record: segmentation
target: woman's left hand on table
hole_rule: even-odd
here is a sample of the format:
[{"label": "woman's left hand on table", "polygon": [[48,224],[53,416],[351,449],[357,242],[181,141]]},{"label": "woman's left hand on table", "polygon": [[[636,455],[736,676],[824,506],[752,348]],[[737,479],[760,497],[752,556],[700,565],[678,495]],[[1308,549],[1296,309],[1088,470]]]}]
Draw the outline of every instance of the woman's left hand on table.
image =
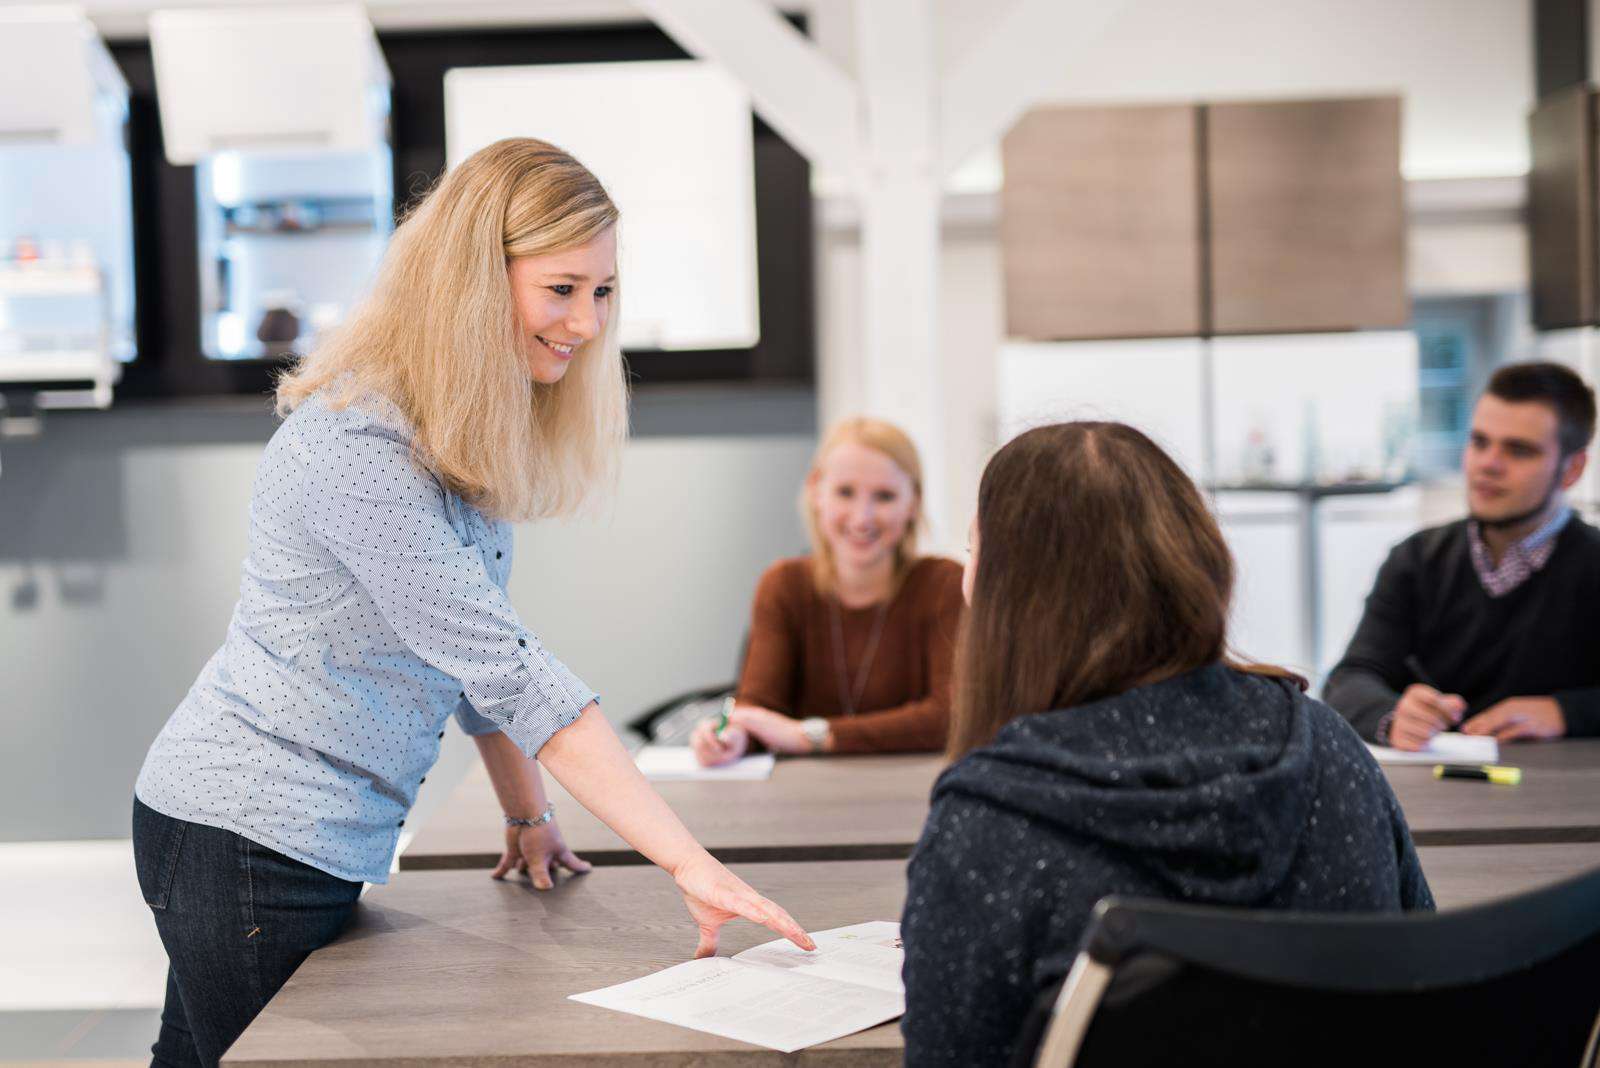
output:
[{"label": "woman's left hand on table", "polygon": [[556,864],[575,874],[582,874],[591,870],[592,865],[576,856],[565,843],[558,825],[553,820],[538,827],[505,827],[506,851],[491,874],[492,878],[499,879],[516,870],[527,873],[534,888],[544,890],[552,888]]}]

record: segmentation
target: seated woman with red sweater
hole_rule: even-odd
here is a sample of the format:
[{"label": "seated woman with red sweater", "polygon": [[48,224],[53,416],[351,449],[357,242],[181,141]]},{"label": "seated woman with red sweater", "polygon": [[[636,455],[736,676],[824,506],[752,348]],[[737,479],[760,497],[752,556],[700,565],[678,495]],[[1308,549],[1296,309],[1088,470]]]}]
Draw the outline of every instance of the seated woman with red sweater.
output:
[{"label": "seated woman with red sweater", "polygon": [[729,725],[718,734],[715,719],[698,726],[691,743],[702,764],[722,764],[742,756],[753,741],[777,753],[933,751],[945,746],[954,643],[962,609],[961,566],[951,560],[916,554],[916,532],[921,519],[921,468],[915,448],[903,431],[879,420],[855,418],[836,425],[820,446],[806,480],[801,501],[812,546],[810,555],[775,562],[760,579],[753,605],[748,648]]}]

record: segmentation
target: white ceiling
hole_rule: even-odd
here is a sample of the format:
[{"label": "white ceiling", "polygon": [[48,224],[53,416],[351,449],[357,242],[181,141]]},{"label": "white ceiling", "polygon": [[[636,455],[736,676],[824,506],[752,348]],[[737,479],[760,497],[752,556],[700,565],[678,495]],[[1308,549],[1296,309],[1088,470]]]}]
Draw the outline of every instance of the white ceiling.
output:
[{"label": "white ceiling", "polygon": [[[630,0],[366,0],[365,6],[376,28],[387,29],[525,25],[571,26],[648,20]],[[106,38],[146,36],[148,12],[159,8],[261,6],[268,0],[75,0]],[[0,7],[38,5],[41,0],[0,0]],[[788,11],[804,10],[804,3],[774,1],[774,5]]]}]

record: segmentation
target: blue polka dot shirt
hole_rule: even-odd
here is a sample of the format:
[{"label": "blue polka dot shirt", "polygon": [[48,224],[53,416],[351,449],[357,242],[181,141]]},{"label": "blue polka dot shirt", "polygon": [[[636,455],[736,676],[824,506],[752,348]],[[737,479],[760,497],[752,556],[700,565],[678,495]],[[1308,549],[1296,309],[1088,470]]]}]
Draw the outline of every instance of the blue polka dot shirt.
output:
[{"label": "blue polka dot shirt", "polygon": [[445,723],[452,713],[468,735],[502,731],[530,756],[597,697],[520,623],[506,593],[513,544],[508,524],[490,520],[440,483],[412,458],[409,425],[394,406],[374,399],[337,411],[313,396],[291,414],[270,440],[254,480],[240,597],[224,641],[152,745],[135,787],[139,800],[168,816],[229,830],[342,879],[382,883],[417,788],[437,757]]}]

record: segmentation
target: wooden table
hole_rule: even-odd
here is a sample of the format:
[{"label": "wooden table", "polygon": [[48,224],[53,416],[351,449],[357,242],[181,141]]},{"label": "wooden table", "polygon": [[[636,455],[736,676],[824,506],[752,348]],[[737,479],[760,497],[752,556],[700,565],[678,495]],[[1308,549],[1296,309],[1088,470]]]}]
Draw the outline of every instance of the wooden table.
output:
[{"label": "wooden table", "polygon": [[[921,833],[933,781],[944,764],[937,754],[812,757],[778,761],[770,780],[735,782],[661,782],[654,785],[700,842],[724,863],[889,859],[905,859]],[[401,870],[493,867],[504,847],[502,812],[483,766],[478,763],[415,837],[400,858]],[[545,781],[566,842],[583,858],[598,865],[647,863],[546,774]]]},{"label": "wooden table", "polygon": [[1389,765],[1384,767],[1418,845],[1467,845],[1600,842],[1600,739],[1575,739],[1556,742],[1502,745],[1501,763],[1523,768],[1523,783],[1514,787],[1459,780],[1434,780],[1431,766]]},{"label": "wooden table", "polygon": [[[819,757],[779,761],[770,780],[759,782],[663,782],[656,787],[702,843],[723,862],[905,859],[921,832],[932,784],[943,764],[938,755]],[[1385,766],[1418,845],[1472,845],[1600,842],[1600,738],[1503,746],[1502,761],[1525,769],[1522,785],[1506,788],[1481,782],[1433,779],[1431,766]],[[402,870],[493,866],[503,849],[501,812],[485,771],[477,764],[400,856]],[[578,854],[599,865],[645,863],[639,856],[546,776],[566,840]]]},{"label": "wooden table", "polygon": [[[364,898],[350,931],[308,960],[224,1058],[225,1063],[262,1068],[293,1068],[338,1061],[338,1068],[405,1063],[472,1068],[518,1060],[546,1066],[651,1065],[899,1065],[903,1046],[895,1022],[790,1055],[567,1000],[567,995],[640,977],[686,958],[696,941],[672,883],[654,868],[614,866],[562,881],[549,893],[534,892],[525,881],[494,882],[482,871],[405,872]],[[898,919],[903,899],[903,861],[857,861],[740,865],[738,873],[817,930],[870,919]],[[1600,842],[1583,844],[1426,847],[1418,851],[1441,909],[1462,907],[1536,888],[1600,866]],[[722,952],[732,953],[769,939],[765,930],[738,922],[724,929]]]},{"label": "wooden table", "polygon": [[[762,1065],[899,1066],[902,1044],[896,1021],[791,1055],[568,1000],[568,995],[635,979],[690,957],[696,936],[671,879],[653,867],[613,866],[563,880],[551,892],[534,892],[524,880],[495,882],[483,870],[400,873],[389,887],[375,888],[363,899],[351,928],[334,944],[311,956],[227,1054],[224,1063],[272,1068],[336,1061],[344,1068],[406,1060],[410,1065],[480,1066],[517,1061],[576,1068],[621,1063],[645,1066]],[[825,929],[872,919],[898,920],[904,895],[903,861],[740,865],[739,874],[814,929]],[[738,921],[723,930],[721,953],[730,954],[773,938],[764,928]]]},{"label": "wooden table", "polygon": [[1419,846],[1418,856],[1440,910],[1468,907],[1534,890],[1600,867],[1600,842],[1585,843],[1454,846]]}]

